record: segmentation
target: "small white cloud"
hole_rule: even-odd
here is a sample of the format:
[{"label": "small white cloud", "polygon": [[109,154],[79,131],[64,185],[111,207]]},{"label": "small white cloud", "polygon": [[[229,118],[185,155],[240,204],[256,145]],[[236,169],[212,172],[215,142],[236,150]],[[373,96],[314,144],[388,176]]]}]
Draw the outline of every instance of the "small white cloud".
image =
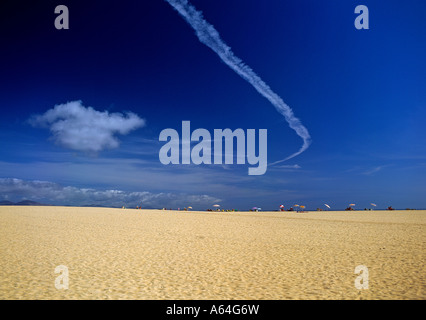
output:
[{"label": "small white cloud", "polygon": [[122,113],[110,113],[107,111],[100,112],[90,107],[83,106],[81,101],[72,101],[64,104],[60,104],[40,115],[33,116],[29,119],[30,125],[49,128],[56,143],[66,148],[87,152],[98,152],[105,149],[117,148],[119,145],[119,141],[116,137],[117,134],[125,135],[132,131],[145,125],[145,120],[134,113],[128,112],[123,115]]}]

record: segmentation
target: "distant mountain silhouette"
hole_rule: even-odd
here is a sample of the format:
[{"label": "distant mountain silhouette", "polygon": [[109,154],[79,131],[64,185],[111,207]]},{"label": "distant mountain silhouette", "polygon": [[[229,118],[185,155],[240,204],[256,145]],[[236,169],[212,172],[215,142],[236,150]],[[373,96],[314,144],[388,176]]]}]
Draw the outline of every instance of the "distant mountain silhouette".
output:
[{"label": "distant mountain silhouette", "polygon": [[19,202],[13,202],[5,200],[1,201],[0,202],[0,206],[48,206],[45,204],[39,203],[35,201],[28,200],[24,200]]},{"label": "distant mountain silhouette", "polygon": [[0,201],[0,205],[6,206],[15,205],[15,203],[10,201],[4,200],[5,201]]}]

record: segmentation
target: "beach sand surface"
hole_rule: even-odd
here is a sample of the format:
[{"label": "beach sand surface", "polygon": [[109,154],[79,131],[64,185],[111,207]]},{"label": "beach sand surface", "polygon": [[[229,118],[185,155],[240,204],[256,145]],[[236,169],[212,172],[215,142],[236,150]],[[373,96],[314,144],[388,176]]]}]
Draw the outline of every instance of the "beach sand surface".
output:
[{"label": "beach sand surface", "polygon": [[[99,208],[2,206],[0,212],[0,299],[244,299],[256,300],[267,299],[426,299],[425,245],[426,241],[426,211],[415,210],[399,211],[309,212],[198,212]],[[359,276],[354,270],[359,264],[368,268],[368,289],[358,289],[355,285]],[[57,283],[63,284],[64,269],[55,274],[57,266],[65,266],[68,271],[68,289],[58,289]]]}]

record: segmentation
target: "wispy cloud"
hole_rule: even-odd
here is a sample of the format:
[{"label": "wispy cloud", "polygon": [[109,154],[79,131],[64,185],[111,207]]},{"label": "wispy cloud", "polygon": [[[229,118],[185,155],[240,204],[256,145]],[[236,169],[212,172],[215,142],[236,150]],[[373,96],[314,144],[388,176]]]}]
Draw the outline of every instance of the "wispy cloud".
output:
[{"label": "wispy cloud", "polygon": [[47,181],[30,180],[24,180],[12,178],[0,178],[0,193],[4,199],[13,200],[18,200],[27,199],[45,202],[58,205],[97,205],[119,207],[124,205],[129,207],[142,206],[146,208],[179,207],[183,207],[191,205],[195,208],[205,209],[216,203],[221,202],[221,199],[203,194],[199,195],[182,193],[154,193],[146,191],[135,191],[129,192],[115,189],[105,190],[90,188],[81,188],[70,186],[63,186],[59,184]]},{"label": "wispy cloud", "polygon": [[364,175],[371,175],[377,172],[382,170],[385,166],[379,166],[375,167],[363,172]]},{"label": "wispy cloud", "polygon": [[342,172],[346,174],[365,175],[373,175],[378,172],[381,171],[386,168],[392,166],[391,164],[384,164],[386,165],[368,166],[364,166],[358,165],[348,169],[347,169]]},{"label": "wispy cloud", "polygon": [[311,138],[309,132],[302,124],[300,120],[296,118],[291,108],[249,67],[239,58],[235,56],[231,49],[221,38],[217,30],[209,23],[205,20],[201,12],[199,11],[186,0],[166,0],[187,22],[195,31],[199,41],[206,45],[211,49],[219,56],[221,60],[245,80],[249,83],[264,97],[268,100],[285,119],[289,125],[303,140],[303,146],[296,152],[284,159],[276,162],[270,165],[285,161],[298,155],[307,149],[311,142]]},{"label": "wispy cloud", "polygon": [[60,104],[40,115],[33,115],[28,122],[34,126],[49,128],[56,143],[64,147],[69,149],[87,152],[98,152],[105,149],[117,148],[119,145],[119,141],[116,137],[117,134],[125,135],[132,131],[145,125],[145,120],[131,112],[123,113],[110,113],[107,111],[100,112],[90,107],[83,106],[81,101],[72,101],[64,104]]},{"label": "wispy cloud", "polygon": [[301,166],[297,164],[293,164],[295,165],[282,165],[276,166],[273,168],[278,169],[288,170],[290,171],[297,170],[301,169]]}]

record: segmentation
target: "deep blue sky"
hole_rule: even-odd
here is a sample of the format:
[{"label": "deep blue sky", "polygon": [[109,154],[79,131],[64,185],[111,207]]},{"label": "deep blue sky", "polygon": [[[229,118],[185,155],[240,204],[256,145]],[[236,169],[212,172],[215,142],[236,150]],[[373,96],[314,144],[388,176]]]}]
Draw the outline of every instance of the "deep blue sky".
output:
[{"label": "deep blue sky", "polygon": [[[57,204],[116,204],[105,190],[120,190],[131,206],[137,201],[131,192],[145,192],[149,195],[141,200],[146,207],[182,207],[207,208],[216,202],[227,208],[247,209],[253,206],[275,209],[280,205],[304,204],[309,209],[324,208],[324,202],[338,210],[354,202],[357,208],[370,207],[372,201],[381,209],[391,205],[397,208],[426,208],[426,126],[426,2],[422,0],[358,1],[273,0],[263,1],[230,0],[224,1],[195,0],[191,2],[217,30],[236,55],[255,71],[292,109],[312,136],[312,144],[304,153],[279,165],[270,167],[264,176],[247,176],[247,165],[217,166],[174,165],[164,166],[159,162],[158,153],[162,145],[158,140],[159,132],[166,128],[180,129],[182,120],[190,120],[192,129],[268,129],[268,159],[270,163],[284,158],[300,148],[302,141],[272,105],[222,62],[214,52],[199,42],[193,30],[166,1],[123,1],[112,4],[103,1],[25,2],[3,1],[0,10],[0,106],[2,113],[0,120],[0,199],[18,201],[24,198]],[[117,137],[121,142],[119,147],[92,154],[69,149],[53,141],[49,130],[32,126],[27,121],[32,115],[44,113],[56,105],[80,99],[84,106],[111,113],[131,111],[146,120],[146,126]],[[355,7],[361,4],[369,6],[370,30],[358,30],[354,28]],[[70,30],[56,30],[54,8],[59,4],[67,5],[70,12]],[[71,195],[60,198],[53,190],[72,189]],[[34,181],[45,181],[44,187],[37,188]],[[94,191],[79,198],[88,189]]]}]

